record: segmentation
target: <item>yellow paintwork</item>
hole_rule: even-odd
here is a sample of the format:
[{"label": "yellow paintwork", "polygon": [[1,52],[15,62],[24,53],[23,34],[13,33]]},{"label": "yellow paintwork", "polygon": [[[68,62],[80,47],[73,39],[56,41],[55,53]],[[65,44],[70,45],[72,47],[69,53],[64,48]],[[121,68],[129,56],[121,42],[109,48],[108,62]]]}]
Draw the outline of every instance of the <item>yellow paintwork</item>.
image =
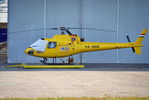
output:
[{"label": "yellow paintwork", "polygon": [[27,68],[84,68],[84,65],[25,65],[22,67]]},{"label": "yellow paintwork", "polygon": [[15,65],[3,66],[4,67],[17,67],[30,68],[84,68],[84,65],[31,65],[21,64],[17,64],[19,65]]},{"label": "yellow paintwork", "polygon": [[[142,39],[143,41],[144,37],[138,37],[138,38],[135,42],[127,43],[111,43],[95,42],[81,42],[80,37],[76,35],[55,35],[54,37],[49,39],[50,38],[46,38],[43,40],[47,40],[49,42],[56,42],[57,44],[56,48],[47,48],[46,47],[45,52],[40,52],[40,53],[32,48],[27,48],[25,51],[25,52],[27,55],[29,50],[34,50],[35,52],[31,55],[33,56],[47,58],[51,58],[64,57],[69,56],[80,53],[86,52],[97,51],[108,50],[115,49],[130,48],[134,47],[136,54],[141,54],[141,50],[140,47],[144,45],[142,45]],[[142,33],[139,35],[145,36],[147,33],[147,29],[144,29]],[[75,38],[75,40],[72,40],[72,38]],[[66,51],[65,49],[66,47]]]}]

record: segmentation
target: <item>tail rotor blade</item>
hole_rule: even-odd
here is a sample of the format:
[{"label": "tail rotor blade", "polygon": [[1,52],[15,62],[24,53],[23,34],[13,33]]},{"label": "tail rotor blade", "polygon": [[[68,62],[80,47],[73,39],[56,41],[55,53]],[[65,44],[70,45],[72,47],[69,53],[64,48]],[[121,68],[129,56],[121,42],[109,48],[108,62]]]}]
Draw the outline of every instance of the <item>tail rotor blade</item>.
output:
[{"label": "tail rotor blade", "polygon": [[[129,43],[131,42],[128,34],[126,34],[127,39]],[[135,53],[135,50],[133,46],[132,49],[133,53]]]},{"label": "tail rotor blade", "polygon": [[128,42],[131,42],[128,34],[126,34],[126,35]]},{"label": "tail rotor blade", "polygon": [[135,50],[133,46],[132,49],[133,53],[135,53]]}]

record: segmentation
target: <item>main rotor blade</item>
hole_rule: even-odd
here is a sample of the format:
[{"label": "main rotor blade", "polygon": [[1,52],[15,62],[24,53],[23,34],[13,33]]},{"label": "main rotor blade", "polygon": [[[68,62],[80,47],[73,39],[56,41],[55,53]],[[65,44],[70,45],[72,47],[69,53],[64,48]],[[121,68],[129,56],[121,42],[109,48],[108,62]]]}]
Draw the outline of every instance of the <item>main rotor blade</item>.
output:
[{"label": "main rotor blade", "polygon": [[12,32],[7,33],[9,34],[18,33],[27,32],[34,31],[45,30],[43,29],[48,30],[60,30],[57,28],[37,28],[39,29],[34,29],[24,30]]},{"label": "main rotor blade", "polygon": [[104,31],[115,32],[114,30],[101,29],[95,28],[66,28],[69,29],[82,29],[93,30]]},{"label": "main rotor blade", "polygon": [[60,30],[57,28],[45,28],[48,30]]},{"label": "main rotor blade", "polygon": [[67,29],[64,30],[70,35],[72,35],[72,33]]}]

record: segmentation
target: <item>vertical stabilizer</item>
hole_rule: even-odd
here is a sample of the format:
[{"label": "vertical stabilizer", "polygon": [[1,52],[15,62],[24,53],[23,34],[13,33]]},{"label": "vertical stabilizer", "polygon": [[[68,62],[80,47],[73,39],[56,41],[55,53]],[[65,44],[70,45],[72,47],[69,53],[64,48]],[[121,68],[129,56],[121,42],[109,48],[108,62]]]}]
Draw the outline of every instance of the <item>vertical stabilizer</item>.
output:
[{"label": "vertical stabilizer", "polygon": [[144,38],[148,31],[147,29],[144,29],[140,35],[139,33],[139,36],[136,41],[135,43],[136,47],[135,45],[134,49],[136,53],[136,54],[140,55],[142,53],[141,50],[141,46],[143,46],[142,43]]},{"label": "vertical stabilizer", "polygon": [[142,42],[144,38],[148,31],[147,29],[144,29],[137,39],[136,42],[136,44],[142,44]]}]

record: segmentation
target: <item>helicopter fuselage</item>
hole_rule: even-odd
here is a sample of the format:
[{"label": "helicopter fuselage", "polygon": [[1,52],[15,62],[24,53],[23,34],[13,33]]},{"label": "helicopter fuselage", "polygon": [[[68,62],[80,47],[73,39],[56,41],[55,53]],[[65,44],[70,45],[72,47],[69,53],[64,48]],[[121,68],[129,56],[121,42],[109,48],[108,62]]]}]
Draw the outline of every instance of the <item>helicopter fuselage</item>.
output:
[{"label": "helicopter fuselage", "polygon": [[[73,55],[80,53],[87,52],[95,51],[108,50],[113,49],[130,48],[135,47],[135,51],[136,49],[138,52],[135,53],[139,54],[142,52],[139,52],[138,48],[141,46],[143,46],[142,44],[134,42],[126,43],[112,43],[94,42],[86,42],[82,41],[80,37],[77,35],[71,34],[73,35],[66,35],[62,34],[60,35],[56,35],[52,38],[43,38],[39,41],[42,41],[37,43],[32,44],[29,48],[28,47],[25,51],[26,54],[33,56],[45,58],[54,58],[65,57]],[[42,43],[43,41],[43,45]]]}]

